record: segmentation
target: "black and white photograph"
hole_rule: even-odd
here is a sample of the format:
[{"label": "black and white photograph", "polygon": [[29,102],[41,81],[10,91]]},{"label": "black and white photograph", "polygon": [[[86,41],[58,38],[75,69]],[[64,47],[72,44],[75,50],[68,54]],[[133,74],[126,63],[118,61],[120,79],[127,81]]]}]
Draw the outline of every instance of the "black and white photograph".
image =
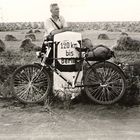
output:
[{"label": "black and white photograph", "polygon": [[0,140],[140,140],[140,13],[140,0],[61,0],[0,0]]}]

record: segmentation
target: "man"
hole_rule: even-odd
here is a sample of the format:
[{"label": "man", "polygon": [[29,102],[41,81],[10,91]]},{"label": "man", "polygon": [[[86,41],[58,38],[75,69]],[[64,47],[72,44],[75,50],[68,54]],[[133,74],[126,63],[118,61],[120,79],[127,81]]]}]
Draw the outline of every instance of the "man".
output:
[{"label": "man", "polygon": [[60,11],[59,13],[59,8],[57,3],[54,3],[50,5],[50,11],[52,15],[51,14],[51,18],[50,18],[45,21],[45,37],[49,36],[47,35],[52,35],[52,36],[58,33],[64,32],[69,30],[68,26],[65,20],[62,16],[59,15]]},{"label": "man", "polygon": [[[56,34],[67,31],[70,31],[70,29],[67,24],[65,20],[62,16],[59,15],[59,7],[57,3],[54,3],[50,5],[50,11],[52,15],[51,14],[51,18],[47,19],[44,24],[45,26],[45,38],[43,43],[41,52],[44,52],[45,54],[46,50],[46,46],[45,41],[48,41],[53,40],[53,36]],[[48,54],[47,52],[47,57],[52,58],[53,54],[53,48],[51,47],[47,47],[48,51],[47,49]],[[49,64],[51,64],[53,60],[49,60],[48,58],[47,62],[45,58],[43,63],[45,63],[45,61]]]},{"label": "man", "polygon": [[[59,15],[59,8],[57,3],[54,3],[50,5],[50,11],[52,15],[51,14],[51,18],[47,19],[44,24],[45,26],[45,38],[44,42],[42,46],[42,52],[44,52],[48,51],[46,57],[46,59],[45,57],[43,61],[42,59],[42,63],[44,66],[45,62],[49,64],[52,64],[53,60],[47,59],[47,57],[50,58],[52,58],[53,54],[53,48],[50,44],[50,46],[46,45],[45,42],[45,40],[52,40],[54,35],[62,32],[68,31],[70,30],[65,20],[62,16]],[[49,111],[50,113],[51,109],[49,105],[49,99],[44,102],[44,107],[43,111]],[[47,50],[46,51],[46,46],[47,46]]]}]

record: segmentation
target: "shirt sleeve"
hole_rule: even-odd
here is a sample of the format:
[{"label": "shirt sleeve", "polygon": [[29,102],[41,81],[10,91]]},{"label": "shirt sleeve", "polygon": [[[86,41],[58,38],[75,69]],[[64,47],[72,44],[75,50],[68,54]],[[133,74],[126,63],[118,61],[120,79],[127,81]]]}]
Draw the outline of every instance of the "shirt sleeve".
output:
[{"label": "shirt sleeve", "polygon": [[54,28],[50,20],[51,19],[47,19],[44,23],[45,29],[45,35],[47,35],[51,33],[54,29]]}]

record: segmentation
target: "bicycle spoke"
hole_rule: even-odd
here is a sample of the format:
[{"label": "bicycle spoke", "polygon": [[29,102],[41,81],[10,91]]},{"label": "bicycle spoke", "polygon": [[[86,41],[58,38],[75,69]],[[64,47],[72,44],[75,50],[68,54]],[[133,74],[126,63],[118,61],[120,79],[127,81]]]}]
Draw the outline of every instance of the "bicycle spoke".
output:
[{"label": "bicycle spoke", "polygon": [[[92,69],[89,69],[86,76],[85,75],[85,80],[84,85],[85,83],[85,89],[87,94],[92,100],[101,104],[109,104],[113,103],[117,101],[121,98],[125,91],[125,80],[122,72],[118,67],[113,64],[109,62],[100,62],[102,63],[98,63],[94,65],[93,65]],[[98,76],[97,74],[98,72]],[[93,83],[93,87],[92,85]],[[93,70],[94,69],[96,70]]]},{"label": "bicycle spoke", "polygon": [[21,101],[27,103],[31,103],[38,102],[44,99],[45,97],[48,93],[50,89],[50,81],[49,77],[45,71],[39,66],[33,65],[26,65],[16,70],[14,75],[13,78],[13,86],[14,92],[13,92],[16,97]]}]

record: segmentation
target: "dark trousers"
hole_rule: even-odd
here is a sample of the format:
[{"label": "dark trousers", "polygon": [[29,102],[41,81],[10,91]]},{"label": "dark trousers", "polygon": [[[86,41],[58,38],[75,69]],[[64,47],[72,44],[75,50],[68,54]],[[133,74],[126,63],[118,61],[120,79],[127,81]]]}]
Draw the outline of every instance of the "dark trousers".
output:
[{"label": "dark trousers", "polygon": [[[46,63],[50,65],[53,63],[53,46],[54,45],[50,44],[51,50],[49,54],[47,60],[46,58]],[[49,47],[43,42],[41,50],[42,53],[46,53],[47,50],[46,47]]]}]

